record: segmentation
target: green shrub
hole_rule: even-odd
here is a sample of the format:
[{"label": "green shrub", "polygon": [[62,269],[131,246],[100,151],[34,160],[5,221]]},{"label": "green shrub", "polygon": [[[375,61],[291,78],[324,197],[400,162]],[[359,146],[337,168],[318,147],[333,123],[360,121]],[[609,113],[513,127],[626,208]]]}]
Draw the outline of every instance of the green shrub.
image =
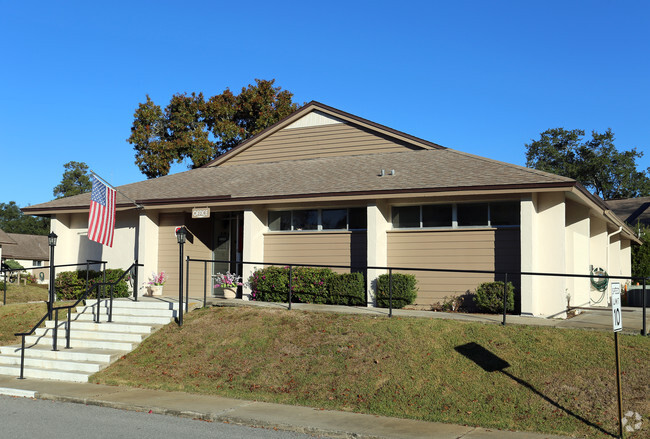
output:
[{"label": "green shrub", "polygon": [[[392,273],[392,308],[402,308],[407,305],[413,304],[417,296],[417,281],[415,276],[410,274],[396,273]],[[380,307],[388,308],[390,303],[389,290],[390,286],[389,274],[381,274],[377,280],[377,306]]]},{"label": "green shrub", "polygon": [[[337,274],[328,268],[294,267],[292,271],[292,301],[298,303],[357,305],[365,304],[365,287],[363,275],[359,273],[353,273]],[[253,300],[275,302],[288,302],[289,267],[267,267],[256,271],[249,279]]]},{"label": "green shrub", "polygon": [[[492,313],[503,313],[504,293],[504,284],[501,280],[496,282],[486,282],[481,284],[477,287],[475,301],[481,311]],[[507,311],[514,311],[514,287],[512,283],[508,281],[507,290]]]},{"label": "green shrub", "polygon": [[[55,280],[55,288],[58,300],[75,300],[82,297],[88,286],[103,282],[103,276],[102,272],[90,270],[87,273],[84,269],[79,271],[70,271],[58,273]],[[114,286],[113,295],[114,298],[125,297],[129,297],[130,293],[128,288],[126,277]],[[124,274],[124,270],[120,269],[106,269],[106,282],[109,283],[115,282]],[[101,294],[105,297],[109,297],[110,291],[110,286],[106,286],[106,291]],[[92,290],[88,297],[96,298],[96,291]],[[86,273],[88,276],[88,283],[86,283]]]},{"label": "green shrub", "polygon": [[361,306],[366,305],[366,295],[365,282],[363,273],[343,273],[339,274],[335,273],[329,278],[329,303],[333,304],[355,306]]}]

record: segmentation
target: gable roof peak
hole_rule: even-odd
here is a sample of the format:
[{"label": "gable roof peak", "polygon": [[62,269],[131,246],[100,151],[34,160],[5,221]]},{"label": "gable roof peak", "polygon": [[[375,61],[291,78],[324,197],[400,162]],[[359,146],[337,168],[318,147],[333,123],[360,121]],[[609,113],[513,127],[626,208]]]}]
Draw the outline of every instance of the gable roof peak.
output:
[{"label": "gable roof peak", "polygon": [[[242,142],[237,146],[203,166],[208,167],[217,166],[227,161],[268,137],[285,128],[309,127],[316,124],[337,123],[346,123],[404,142],[408,143],[423,149],[446,149],[445,147],[371,121],[324,104],[318,101],[312,100],[288,116]],[[299,121],[313,113],[317,117],[300,124]]]}]

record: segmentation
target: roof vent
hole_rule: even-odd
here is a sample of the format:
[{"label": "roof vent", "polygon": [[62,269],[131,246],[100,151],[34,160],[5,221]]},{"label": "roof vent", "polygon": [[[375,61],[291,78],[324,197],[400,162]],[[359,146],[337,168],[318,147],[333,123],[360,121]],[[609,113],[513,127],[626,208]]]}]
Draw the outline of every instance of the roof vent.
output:
[{"label": "roof vent", "polygon": [[383,169],[381,169],[379,176],[384,176],[385,174],[385,170]]}]

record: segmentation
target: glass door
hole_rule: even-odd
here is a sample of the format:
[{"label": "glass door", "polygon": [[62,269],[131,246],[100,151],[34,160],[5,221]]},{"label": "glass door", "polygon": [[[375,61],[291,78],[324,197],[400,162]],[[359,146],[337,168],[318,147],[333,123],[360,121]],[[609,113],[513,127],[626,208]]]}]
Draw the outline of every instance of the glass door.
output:
[{"label": "glass door", "polygon": [[[214,261],[223,261],[213,263],[212,275],[213,281],[217,274],[229,272],[234,273],[241,274],[241,264],[237,263],[241,261],[243,229],[242,228],[242,214],[237,212],[214,213],[212,217],[213,223],[213,247],[212,256]],[[215,282],[213,282],[213,296],[223,297],[223,290],[220,286],[214,287]]]}]

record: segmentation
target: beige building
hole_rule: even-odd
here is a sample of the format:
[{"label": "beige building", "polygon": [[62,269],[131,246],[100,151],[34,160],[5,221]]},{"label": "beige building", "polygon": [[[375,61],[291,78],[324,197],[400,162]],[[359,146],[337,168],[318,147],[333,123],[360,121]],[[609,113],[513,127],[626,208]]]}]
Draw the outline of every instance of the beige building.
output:
[{"label": "beige building", "polygon": [[[263,263],[352,265],[356,267],[394,267],[589,274],[591,268],[600,267],[612,275],[630,276],[630,247],[637,238],[601,201],[571,179],[460,152],[409,135],[313,101],[301,109],[203,167],[189,171],[118,187],[121,192],[144,207],[138,210],[124,195],[118,195],[114,248],[103,247],[87,239],[89,193],[22,209],[26,213],[52,217],[52,230],[59,236],[55,263],[75,263],[91,259],[107,260],[110,268],[127,268],[136,258],[145,265],[144,274],[165,270],[171,279],[164,287],[168,295],[177,295],[179,255],[174,229],[184,224],[192,234],[192,242],[185,245],[185,254],[198,259],[236,260],[257,263],[229,267],[224,264],[210,264],[209,273],[235,269],[246,277]],[[510,275],[517,288],[517,303],[520,314],[539,316],[564,315],[568,295],[573,306],[607,305],[607,298],[591,287],[589,279]],[[417,304],[428,305],[474,290],[479,282],[495,279],[493,274],[415,272],[419,285]],[[190,270],[190,288],[196,295],[203,291],[203,264],[193,264]],[[386,270],[375,268],[366,271],[369,306],[374,303],[373,279]],[[210,208],[207,218],[192,218],[193,209]]]}]

